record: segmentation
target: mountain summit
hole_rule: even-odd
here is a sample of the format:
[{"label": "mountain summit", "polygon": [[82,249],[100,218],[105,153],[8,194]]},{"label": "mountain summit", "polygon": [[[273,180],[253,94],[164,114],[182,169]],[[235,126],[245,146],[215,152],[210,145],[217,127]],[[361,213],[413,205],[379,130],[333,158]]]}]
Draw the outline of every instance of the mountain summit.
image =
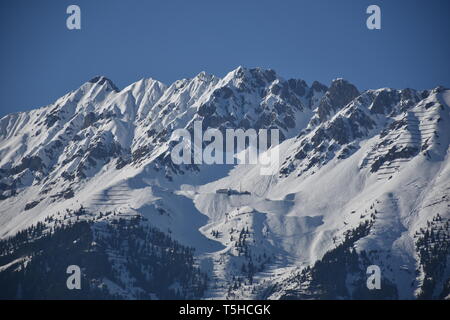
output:
[{"label": "mountain summit", "polygon": [[[309,85],[302,79],[284,79],[272,70],[239,67],[222,78],[202,72],[191,79],[183,79],[167,85],[153,79],[142,79],[120,90],[107,77],[97,76],[50,105],[31,111],[7,115],[0,120],[0,283],[2,298],[59,298],[62,291],[68,298],[175,299],[205,298],[266,299],[310,298],[443,299],[450,296],[450,193],[450,90],[439,87],[428,90],[399,90],[386,88],[362,91],[344,79],[333,80],[329,86],[316,82]],[[204,129],[279,129],[281,141],[278,147],[280,163],[269,175],[260,175],[260,165],[175,165],[169,156],[174,144],[172,133],[177,129],[192,130],[195,121],[201,121]],[[66,267],[77,264],[82,269],[84,292],[72,292],[65,289]],[[366,267],[377,265],[382,273],[381,290],[368,290]]]}]

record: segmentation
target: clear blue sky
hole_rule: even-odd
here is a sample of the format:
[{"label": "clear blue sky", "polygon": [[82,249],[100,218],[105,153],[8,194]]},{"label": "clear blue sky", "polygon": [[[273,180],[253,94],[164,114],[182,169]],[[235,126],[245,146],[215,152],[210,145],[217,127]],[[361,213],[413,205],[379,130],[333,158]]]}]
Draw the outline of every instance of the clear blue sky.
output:
[{"label": "clear blue sky", "polygon": [[[335,77],[344,77],[362,89],[384,87],[425,89],[441,85],[450,87],[450,0],[444,0],[239,0],[52,0],[0,0],[0,116],[13,112],[26,110],[48,104],[96,75],[106,75],[120,88],[144,77],[151,77],[169,84],[177,79],[194,76],[202,70],[221,76],[238,66],[273,68],[284,78],[301,78],[310,83],[315,79],[327,84]],[[382,30],[372,32],[366,28],[366,7],[371,4],[380,5],[382,12]],[[82,31],[71,31],[66,28],[66,7],[71,4],[80,5],[82,14]]]}]

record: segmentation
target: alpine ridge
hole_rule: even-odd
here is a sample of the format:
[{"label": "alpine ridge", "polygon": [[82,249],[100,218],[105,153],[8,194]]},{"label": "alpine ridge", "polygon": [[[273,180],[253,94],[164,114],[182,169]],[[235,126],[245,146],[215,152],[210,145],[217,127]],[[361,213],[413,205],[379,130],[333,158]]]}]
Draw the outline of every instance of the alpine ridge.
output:
[{"label": "alpine ridge", "polygon": [[[328,87],[316,81],[309,85],[302,79],[283,79],[274,70],[238,67],[222,78],[202,72],[191,79],[183,79],[167,85],[153,79],[142,79],[121,89],[104,76],[97,76],[47,106],[26,112],[11,114],[0,119],[0,289],[0,298],[42,298],[205,299],[450,299],[450,90],[440,87],[424,90],[385,88],[361,91],[347,80],[335,78]],[[203,129],[279,129],[281,142],[277,147],[281,166],[272,168],[271,175],[260,175],[260,165],[176,165],[171,161],[170,152],[175,142],[171,132],[180,128],[193,129],[194,121],[202,121]],[[67,291],[65,267],[78,264],[83,272],[82,290]],[[366,268],[371,265],[380,266],[382,278],[381,290],[368,290]]]}]

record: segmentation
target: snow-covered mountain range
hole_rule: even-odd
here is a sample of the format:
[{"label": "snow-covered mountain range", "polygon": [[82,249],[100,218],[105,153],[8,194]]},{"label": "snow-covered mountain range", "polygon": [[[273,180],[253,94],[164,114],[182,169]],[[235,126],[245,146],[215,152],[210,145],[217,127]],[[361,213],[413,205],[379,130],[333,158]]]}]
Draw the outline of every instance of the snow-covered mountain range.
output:
[{"label": "snow-covered mountain range", "polygon": [[[440,87],[428,90],[398,90],[386,88],[362,91],[344,79],[333,80],[329,86],[316,82],[310,85],[299,79],[284,80],[272,70],[239,68],[220,78],[202,72],[192,79],[179,80],[168,86],[154,79],[143,79],[120,90],[106,77],[96,77],[49,105],[32,111],[7,115],[0,120],[0,289],[1,297],[136,298],[272,299],[323,298],[342,299],[379,298],[405,299],[426,298],[450,298],[450,90]],[[175,165],[170,158],[174,129],[191,128],[196,120],[203,120],[203,128],[279,129],[282,142],[277,146],[281,164],[270,175],[261,175],[259,165]],[[73,263],[83,270],[83,291],[67,291],[65,268]],[[366,267],[378,264],[382,273],[381,290],[368,290],[366,286]]]}]

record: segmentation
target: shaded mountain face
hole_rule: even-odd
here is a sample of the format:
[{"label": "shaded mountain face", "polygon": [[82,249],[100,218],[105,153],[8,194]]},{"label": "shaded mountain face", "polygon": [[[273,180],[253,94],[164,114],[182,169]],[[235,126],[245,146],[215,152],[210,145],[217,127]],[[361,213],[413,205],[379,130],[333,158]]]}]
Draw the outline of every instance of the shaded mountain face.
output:
[{"label": "shaded mountain face", "polygon": [[359,92],[355,86],[349,83],[343,79],[337,79],[332,82],[330,87],[327,91],[325,95],[321,100],[318,106],[317,115],[320,122],[324,121],[334,113],[342,108],[359,95]]},{"label": "shaded mountain face", "polygon": [[[169,86],[152,79],[143,79],[120,90],[107,77],[96,77],[47,106],[27,112],[8,115],[0,120],[0,235],[3,248],[0,257],[0,281],[7,283],[10,297],[18,297],[18,290],[27,290],[29,298],[38,294],[20,283],[31,277],[39,277],[39,267],[56,249],[51,242],[65,232],[80,240],[83,246],[64,245],[85,265],[86,277],[82,279],[90,287],[85,297],[126,298],[155,297],[204,298],[445,298],[449,287],[448,242],[450,171],[448,158],[450,91],[440,87],[428,91],[384,89],[361,91],[344,79],[333,80],[329,87],[315,81],[310,86],[301,79],[283,79],[273,70],[238,68],[220,78],[202,72],[192,79],[179,80]],[[174,130],[184,128],[192,132],[195,121],[201,121],[204,129],[279,129],[281,142],[277,148],[281,164],[268,176],[260,176],[260,165],[175,165],[169,155],[175,143],[172,137]],[[382,270],[384,292],[369,292],[365,286],[365,267],[378,263]],[[157,280],[162,267],[175,258],[187,277]],[[106,266],[91,273],[92,261],[98,258]],[[331,269],[339,270],[336,281],[325,277]],[[63,270],[64,260],[58,261],[49,267]],[[55,294],[50,287],[44,290],[49,297]],[[172,256],[160,254],[171,247]],[[84,250],[93,251],[92,257],[83,255]],[[160,261],[151,264],[145,255]],[[22,272],[28,267],[33,271],[26,275]],[[123,259],[131,260],[133,264],[122,264]],[[105,234],[116,242],[110,245]],[[138,264],[149,266],[137,271]]]}]

